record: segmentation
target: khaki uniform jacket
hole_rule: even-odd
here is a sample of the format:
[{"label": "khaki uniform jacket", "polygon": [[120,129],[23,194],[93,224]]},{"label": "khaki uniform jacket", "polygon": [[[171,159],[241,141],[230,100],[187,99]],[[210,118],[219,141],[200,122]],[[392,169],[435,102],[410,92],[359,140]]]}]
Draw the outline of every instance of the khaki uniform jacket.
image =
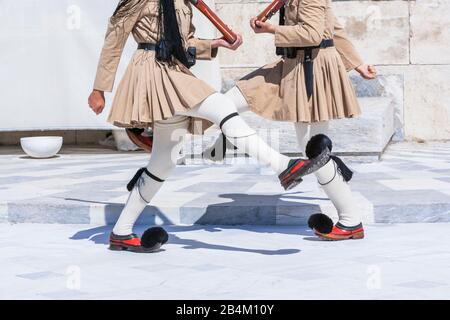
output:
[{"label": "khaki uniform jacket", "polygon": [[[171,118],[178,111],[184,111],[197,105],[214,92],[215,90],[201,80],[197,78],[183,65],[177,61],[173,64],[163,63],[155,60],[155,51],[137,50],[129,64],[127,69],[117,89],[108,119],[109,122],[121,127],[147,127],[156,121]],[[111,18],[108,25],[104,44],[99,61],[93,89],[109,92],[113,90],[117,70],[125,44],[131,33],[137,43],[156,43],[160,38],[158,23],[159,0],[132,0],[135,9],[126,17],[118,19]],[[198,39],[194,36],[195,28],[192,23],[192,8],[188,0],[175,0],[175,5],[179,28],[185,47],[192,46],[196,47],[197,59],[209,60],[217,56],[217,49],[211,49],[211,40]]]},{"label": "khaki uniform jacket", "polygon": [[310,47],[317,46],[325,39],[334,39],[335,47],[313,50],[313,65],[314,80],[313,93],[309,100],[306,90],[304,72],[304,50],[297,51],[296,58],[282,58],[251,73],[239,81],[237,85],[246,98],[251,109],[256,113],[268,119],[280,121],[301,122],[308,123],[355,116],[361,113],[354,90],[348,76],[347,71],[361,65],[362,61],[346,34],[343,28],[336,19],[333,13],[331,0],[289,0],[285,6],[286,24],[275,28],[275,47]]}]

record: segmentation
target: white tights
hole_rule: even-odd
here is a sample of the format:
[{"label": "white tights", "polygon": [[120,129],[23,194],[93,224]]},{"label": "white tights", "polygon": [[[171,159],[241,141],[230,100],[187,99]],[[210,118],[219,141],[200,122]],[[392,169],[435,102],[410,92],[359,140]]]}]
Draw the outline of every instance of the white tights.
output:
[{"label": "white tights", "polygon": [[[331,159],[327,164],[314,173],[319,183],[335,207],[338,213],[339,221],[342,225],[350,227],[358,225],[361,221],[361,215],[354,199],[349,185],[344,179],[337,169],[336,163]],[[328,122],[322,122],[318,123],[294,123],[299,146],[305,155],[306,146],[311,137],[320,133],[327,134],[328,130]]]},{"label": "white tights", "polygon": [[[185,116],[177,116],[167,120],[154,123],[153,132],[153,143],[152,153],[147,168],[150,173],[162,180],[167,179],[176,165],[178,157],[182,147],[185,135],[188,131],[188,122]],[[132,190],[130,194],[123,210],[112,232],[117,235],[128,235],[132,233],[133,226],[144,209],[164,183],[155,180],[143,173],[136,185]]]},{"label": "white tights", "polygon": [[[141,213],[164,183],[160,181],[169,177],[176,164],[183,142],[184,137],[188,130],[189,116],[206,119],[218,125],[229,115],[238,112],[232,100],[223,94],[215,93],[210,96],[199,105],[183,113],[178,114],[169,120],[159,121],[154,124],[153,149],[147,169],[156,179],[150,177],[144,172],[131,192],[124,208],[113,230],[115,235],[128,235],[132,233],[133,226]],[[231,139],[239,150],[255,158],[263,164],[269,165],[278,175],[287,168],[290,159],[273,149],[257,136],[255,131],[248,126],[240,116],[235,116],[223,123],[222,130],[225,136]]]}]

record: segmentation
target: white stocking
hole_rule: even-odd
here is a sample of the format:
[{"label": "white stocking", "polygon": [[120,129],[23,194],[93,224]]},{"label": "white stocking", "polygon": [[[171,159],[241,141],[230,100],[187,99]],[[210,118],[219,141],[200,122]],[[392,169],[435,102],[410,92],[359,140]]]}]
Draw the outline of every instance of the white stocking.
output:
[{"label": "white stocking", "polygon": [[178,116],[168,120],[155,122],[153,130],[154,143],[150,160],[146,168],[154,176],[153,178],[144,173],[141,176],[131,192],[124,208],[112,232],[117,235],[128,235],[132,233],[133,226],[144,209],[161,187],[163,183],[162,181],[169,177],[170,174],[176,165],[180,151],[183,145],[184,137],[187,132],[189,122],[186,117]]},{"label": "white stocking", "polygon": [[233,102],[239,114],[250,111],[249,105],[248,104],[244,96],[240,90],[237,86],[234,86],[228,91],[224,94]]},{"label": "white stocking", "polygon": [[218,125],[223,124],[221,129],[225,136],[232,141],[238,149],[256,159],[263,164],[270,165],[273,170],[278,174],[284,171],[288,166],[290,159],[276,151],[264,142],[256,133],[239,115],[232,117],[226,120],[229,115],[237,112],[236,108],[232,100],[223,94],[215,93],[210,96],[199,105],[189,110],[181,115],[193,116],[206,119]]},{"label": "white stocking", "polygon": [[[327,164],[317,171],[316,170],[315,174],[319,183],[337,210],[339,218],[339,222],[344,225],[350,227],[358,225],[361,221],[361,214],[359,211],[349,186],[337,169],[336,163],[331,159]],[[311,137],[320,133],[327,134],[328,128],[328,122],[323,122],[319,123],[314,123],[310,124],[306,123],[295,123],[295,127],[297,135],[298,142],[301,149],[304,154],[307,143]]]},{"label": "white stocking", "polygon": [[[234,151],[235,146],[228,140],[224,138],[222,134],[216,138],[213,144],[209,146],[204,150],[203,154],[203,158],[208,159],[212,161],[222,161],[225,156],[226,150]],[[238,87],[235,86],[225,93],[225,94],[234,104],[239,114],[250,111],[248,104],[245,98]],[[225,152],[223,144],[226,143]]]}]

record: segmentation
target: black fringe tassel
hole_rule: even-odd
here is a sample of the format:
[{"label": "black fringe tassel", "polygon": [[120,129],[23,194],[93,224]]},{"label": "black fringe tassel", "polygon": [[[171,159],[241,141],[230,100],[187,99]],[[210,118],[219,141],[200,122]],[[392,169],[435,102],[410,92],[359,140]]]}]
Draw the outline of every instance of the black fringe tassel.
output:
[{"label": "black fringe tassel", "polygon": [[353,175],[353,171],[347,166],[345,164],[339,157],[332,155],[330,157],[337,165],[339,171],[343,177],[346,182],[350,181],[351,180]]},{"label": "black fringe tassel", "polygon": [[146,168],[145,167],[140,169],[139,169],[134,176],[127,185],[127,189],[130,193],[132,191],[138,180],[142,175],[145,172]]}]

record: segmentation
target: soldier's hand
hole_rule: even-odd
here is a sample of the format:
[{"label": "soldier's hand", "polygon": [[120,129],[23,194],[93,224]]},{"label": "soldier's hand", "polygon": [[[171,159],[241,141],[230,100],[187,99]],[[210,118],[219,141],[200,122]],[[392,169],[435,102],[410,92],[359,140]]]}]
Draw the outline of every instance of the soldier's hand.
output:
[{"label": "soldier's hand", "polygon": [[367,80],[371,80],[376,78],[377,74],[376,70],[373,65],[363,64],[354,69],[362,76],[360,77],[362,77]]},{"label": "soldier's hand", "polygon": [[252,18],[250,21],[250,25],[254,32],[257,33],[268,33],[273,34],[275,33],[275,29],[274,25],[273,25],[268,22],[262,22],[257,20],[257,18]]},{"label": "soldier's hand", "polygon": [[90,107],[97,115],[101,113],[105,107],[105,103],[104,92],[102,91],[97,90],[93,90],[88,99],[88,103]]},{"label": "soldier's hand", "polygon": [[237,38],[235,42],[232,44],[228,43],[224,38],[214,39],[211,45],[213,47],[211,48],[216,48],[221,47],[235,51],[233,50],[235,50],[242,45],[243,41],[243,39],[241,35],[236,33]]}]

